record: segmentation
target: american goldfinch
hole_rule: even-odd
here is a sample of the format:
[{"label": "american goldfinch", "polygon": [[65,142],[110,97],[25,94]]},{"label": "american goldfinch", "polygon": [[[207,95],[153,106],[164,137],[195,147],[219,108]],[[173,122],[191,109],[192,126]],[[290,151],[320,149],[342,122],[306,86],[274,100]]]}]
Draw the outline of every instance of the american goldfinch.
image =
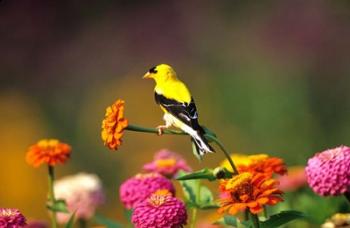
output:
[{"label": "american goldfinch", "polygon": [[154,79],[156,84],[154,91],[155,91],[155,100],[156,102],[164,112],[163,118],[166,124],[158,126],[159,135],[161,135],[163,130],[172,126],[179,128],[190,135],[196,146],[199,157],[203,156],[205,154],[214,152],[214,149],[209,144],[204,135],[205,132],[198,122],[198,115],[195,103],[186,85],[182,81],[178,79],[176,72],[169,65],[161,64],[152,68],[142,77],[146,79]]}]

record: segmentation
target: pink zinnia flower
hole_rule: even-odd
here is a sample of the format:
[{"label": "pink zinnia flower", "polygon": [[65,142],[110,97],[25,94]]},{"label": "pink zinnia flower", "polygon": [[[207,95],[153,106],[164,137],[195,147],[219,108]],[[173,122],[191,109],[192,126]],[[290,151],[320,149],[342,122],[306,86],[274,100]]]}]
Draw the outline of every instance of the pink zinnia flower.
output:
[{"label": "pink zinnia flower", "polygon": [[310,158],[307,165],[306,170],[307,180],[311,188],[317,193],[322,196],[335,195],[343,194],[349,190],[350,182],[350,148],[346,146],[341,146],[336,148],[327,150],[323,152],[315,154],[314,157]]},{"label": "pink zinnia flower", "polygon": [[148,198],[144,201],[137,204],[134,209],[132,216],[132,222],[136,228],[146,228],[150,227],[157,228],[170,228],[181,227],[186,224],[187,216],[186,208],[184,203],[179,200],[171,195],[167,190],[159,190],[154,193]]},{"label": "pink zinnia flower", "polygon": [[285,191],[283,192],[294,191],[304,186],[307,182],[306,178],[305,171],[304,167],[299,166],[296,166],[288,168],[288,172],[287,175],[280,176],[276,177],[280,184],[279,185],[280,190]]},{"label": "pink zinnia flower", "polygon": [[185,160],[179,155],[175,153],[165,149],[163,149],[156,153],[152,162],[144,165],[143,168],[146,171],[151,172],[155,172],[160,173],[160,174],[169,178],[172,178],[177,175],[178,171],[182,170],[188,172],[192,171],[191,170],[190,166],[188,166]]},{"label": "pink zinnia flower", "polygon": [[131,209],[138,203],[143,201],[149,197],[153,193],[160,189],[166,189],[173,194],[175,194],[175,190],[173,185],[170,180],[157,173],[151,173],[147,174],[139,174],[125,181],[120,187],[120,197],[121,201],[127,209]]},{"label": "pink zinnia flower", "polygon": [[[56,181],[54,185],[55,194],[57,199],[63,199],[67,204],[68,209],[70,213],[76,212],[75,217],[79,219],[87,219],[91,218],[94,214],[97,207],[103,203],[105,197],[103,191],[102,185],[100,180],[97,176],[93,174],[79,173],[79,174],[68,176]],[[57,218],[58,222],[62,224],[67,222],[70,218],[70,214],[62,213],[58,213]]]},{"label": "pink zinnia flower", "polygon": [[3,228],[20,228],[25,226],[26,224],[26,220],[25,218],[18,209],[6,208],[0,208],[0,227]]}]

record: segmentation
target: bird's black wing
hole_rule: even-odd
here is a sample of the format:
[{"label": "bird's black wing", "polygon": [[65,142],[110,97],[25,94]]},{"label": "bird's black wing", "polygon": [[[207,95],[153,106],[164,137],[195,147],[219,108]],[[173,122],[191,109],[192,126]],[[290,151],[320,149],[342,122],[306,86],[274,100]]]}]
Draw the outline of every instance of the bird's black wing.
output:
[{"label": "bird's black wing", "polygon": [[164,96],[155,92],[155,99],[156,103],[160,105],[170,113],[187,125],[191,127],[195,130],[201,130],[201,128],[198,122],[198,115],[195,103],[194,102],[193,98],[192,98],[190,103],[183,103],[176,101],[177,100],[167,98]]}]

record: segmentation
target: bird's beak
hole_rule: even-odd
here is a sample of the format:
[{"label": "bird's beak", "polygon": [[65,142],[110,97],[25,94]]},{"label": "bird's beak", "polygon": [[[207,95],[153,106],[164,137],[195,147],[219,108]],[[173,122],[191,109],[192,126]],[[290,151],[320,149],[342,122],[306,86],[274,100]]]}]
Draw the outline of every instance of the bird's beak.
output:
[{"label": "bird's beak", "polygon": [[150,72],[147,72],[143,77],[143,79],[148,79],[152,78],[152,76]]}]

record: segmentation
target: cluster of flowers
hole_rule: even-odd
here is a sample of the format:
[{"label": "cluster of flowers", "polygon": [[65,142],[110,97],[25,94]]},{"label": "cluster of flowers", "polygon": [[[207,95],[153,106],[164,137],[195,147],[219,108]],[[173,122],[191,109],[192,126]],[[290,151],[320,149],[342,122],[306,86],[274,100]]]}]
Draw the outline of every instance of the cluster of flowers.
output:
[{"label": "cluster of flowers", "polygon": [[[69,213],[58,212],[57,217],[58,221],[61,225],[67,223],[72,213],[75,213],[75,219],[90,219],[95,213],[96,208],[104,202],[104,195],[102,185],[100,180],[97,176],[93,174],[79,173],[79,174],[68,176],[54,182],[52,187],[56,197],[54,201],[64,200]],[[63,164],[70,158],[71,152],[71,148],[68,144],[63,143],[56,139],[43,139],[30,147],[26,155],[26,162],[34,167],[38,167],[43,164],[44,164],[52,168],[59,164]],[[8,209],[2,208],[0,211],[0,227],[8,227],[12,228],[23,227],[48,227],[45,223],[34,221],[27,224],[24,216],[16,209]]]},{"label": "cluster of flowers", "polygon": [[[264,205],[275,205],[282,200],[282,192],[278,187],[279,182],[273,178],[273,174],[284,175],[287,171],[286,167],[282,159],[271,157],[265,154],[248,156],[242,155],[235,155],[231,158],[236,164],[239,174],[230,179],[221,180],[219,189],[220,191],[220,207],[219,212],[223,213],[227,212],[234,215],[239,211],[248,209],[251,213],[256,214],[262,211]],[[133,218],[142,218],[137,215],[141,211],[135,209],[139,202],[145,202],[157,190],[163,188],[174,194],[173,188],[169,185],[170,183],[158,175],[155,175],[154,172],[171,179],[178,169],[190,171],[184,161],[176,155],[170,155],[164,151],[157,154],[153,162],[144,166],[144,170],[153,173],[145,175],[139,174],[123,183],[120,189],[120,194],[121,200],[126,208],[134,210],[134,214]],[[118,100],[106,109],[105,117],[102,123],[102,129],[101,136],[104,143],[110,149],[117,150],[121,143],[124,130],[129,129],[128,122],[124,117],[124,101]],[[222,165],[230,171],[234,172],[227,159]],[[304,183],[304,172],[299,172],[300,185]],[[290,182],[288,177],[280,180],[288,185]],[[138,227],[143,227],[137,222],[140,220],[132,219]],[[299,181],[294,181],[293,188]],[[149,207],[155,207],[152,203]]]},{"label": "cluster of flowers", "polygon": [[[177,174],[179,170],[188,171],[192,170],[181,157],[175,153],[167,150],[162,150],[155,154],[154,159],[151,163],[144,165],[143,169],[145,173],[139,173],[124,182],[120,187],[120,199],[126,209],[132,209],[132,222],[137,228],[150,227],[180,227],[186,224],[187,218],[187,214],[185,204],[175,197],[175,189],[171,181]],[[101,137],[107,147],[112,150],[117,150],[121,144],[124,131],[128,126],[128,120],[124,118],[124,101],[118,100],[106,109],[105,117],[102,122],[102,126]]]},{"label": "cluster of flowers", "polygon": [[[242,210],[249,210],[251,213],[256,214],[262,211],[264,205],[274,205],[282,201],[282,192],[278,187],[279,182],[273,178],[273,174],[284,175],[287,171],[286,167],[282,159],[271,157],[265,154],[248,156],[242,155],[234,155],[232,158],[236,164],[239,174],[230,179],[221,180],[219,188],[220,194],[220,206],[219,213],[228,213],[233,215]],[[161,205],[155,204],[150,199],[160,190],[167,189],[167,195],[174,194],[174,190],[170,181],[163,177],[172,178],[179,169],[190,171],[184,160],[173,154],[169,155],[169,152],[163,151],[156,155],[153,162],[145,165],[144,170],[150,172],[149,174],[139,174],[123,183],[120,188],[120,197],[125,207],[134,211],[132,220],[137,227],[148,227],[144,224],[152,224],[158,217],[155,215],[162,215],[159,219],[168,217],[157,211],[162,209]],[[101,136],[104,143],[110,149],[117,150],[121,143],[124,130],[132,128],[128,126],[128,122],[124,117],[124,101],[118,100],[106,109],[105,117],[102,123],[102,129]],[[222,165],[232,172],[234,172],[227,159]],[[305,179],[303,172],[298,172],[301,185]],[[284,183],[290,183],[289,178],[284,178]],[[152,209],[157,205],[158,210]],[[298,180],[293,183],[294,188]],[[149,208],[146,210],[140,210],[139,207],[144,209]],[[151,223],[146,222],[151,220]]]},{"label": "cluster of flowers", "polygon": [[175,153],[167,150],[162,150],[155,154],[154,159],[151,163],[145,165],[143,168],[146,173],[140,173],[122,183],[120,187],[120,199],[126,209],[132,209],[132,222],[136,228],[157,227],[165,227],[180,227],[186,224],[187,218],[187,214],[185,204],[175,197],[175,189],[173,184],[171,181],[177,174],[180,170],[187,171],[191,171],[191,168],[187,165],[185,160]]},{"label": "cluster of flowers", "polygon": [[[104,195],[101,182],[97,176],[93,174],[79,173],[79,174],[68,176],[54,182],[54,189],[56,200],[64,200],[67,206],[69,213],[58,213],[57,216],[58,222],[62,224],[66,223],[69,219],[72,213],[75,212],[75,217],[78,219],[89,219],[94,215],[96,208],[104,202]],[[39,167],[42,163],[52,167],[56,166],[58,164],[63,164],[70,158],[71,152],[71,148],[68,144],[63,143],[56,139],[43,139],[30,147],[27,153],[26,159],[29,164],[35,167]]]},{"label": "cluster of flowers", "polygon": [[[289,175],[287,175],[287,168],[282,159],[264,154],[250,155],[243,155],[235,154],[230,157],[234,161],[237,170],[233,170],[232,162],[226,160],[220,165],[232,172],[238,171],[233,177],[219,180],[219,214],[229,214],[234,215],[241,211],[245,211],[255,215],[261,212],[266,205],[275,205],[283,200],[282,195],[284,191],[293,191],[304,185],[307,181],[310,187],[321,196],[334,196],[344,194],[350,199],[349,189],[350,185],[350,147],[341,146],[317,154],[309,160],[306,168],[296,167],[289,170]],[[143,173],[139,173],[123,182],[119,190],[120,199],[125,208],[132,210],[132,222],[136,228],[156,227],[155,228],[181,227],[187,223],[187,213],[185,204],[175,196],[175,188],[172,181],[178,175],[179,171],[191,172],[192,171],[183,158],[177,154],[168,150],[162,150],[155,154],[153,161],[143,166]],[[64,164],[71,156],[71,146],[56,139],[43,139],[29,148],[26,157],[26,162],[34,167],[47,165],[49,169],[49,207],[63,199],[68,213],[51,211],[53,226],[55,227],[57,217],[59,223],[66,223],[74,212],[76,219],[88,220],[93,216],[98,206],[102,205],[105,199],[101,182],[97,176],[92,174],[81,173],[54,181],[54,167],[59,164]],[[124,101],[118,100],[108,107],[102,125],[101,137],[108,148],[116,151],[122,143],[122,137],[125,129],[131,129],[136,127],[128,125],[128,121],[124,116]],[[16,209],[0,208],[0,227],[29,227],[24,216]],[[338,214],[326,222],[323,228],[336,223],[349,224],[349,214],[343,215]],[[32,227],[40,227],[36,225]]]}]

